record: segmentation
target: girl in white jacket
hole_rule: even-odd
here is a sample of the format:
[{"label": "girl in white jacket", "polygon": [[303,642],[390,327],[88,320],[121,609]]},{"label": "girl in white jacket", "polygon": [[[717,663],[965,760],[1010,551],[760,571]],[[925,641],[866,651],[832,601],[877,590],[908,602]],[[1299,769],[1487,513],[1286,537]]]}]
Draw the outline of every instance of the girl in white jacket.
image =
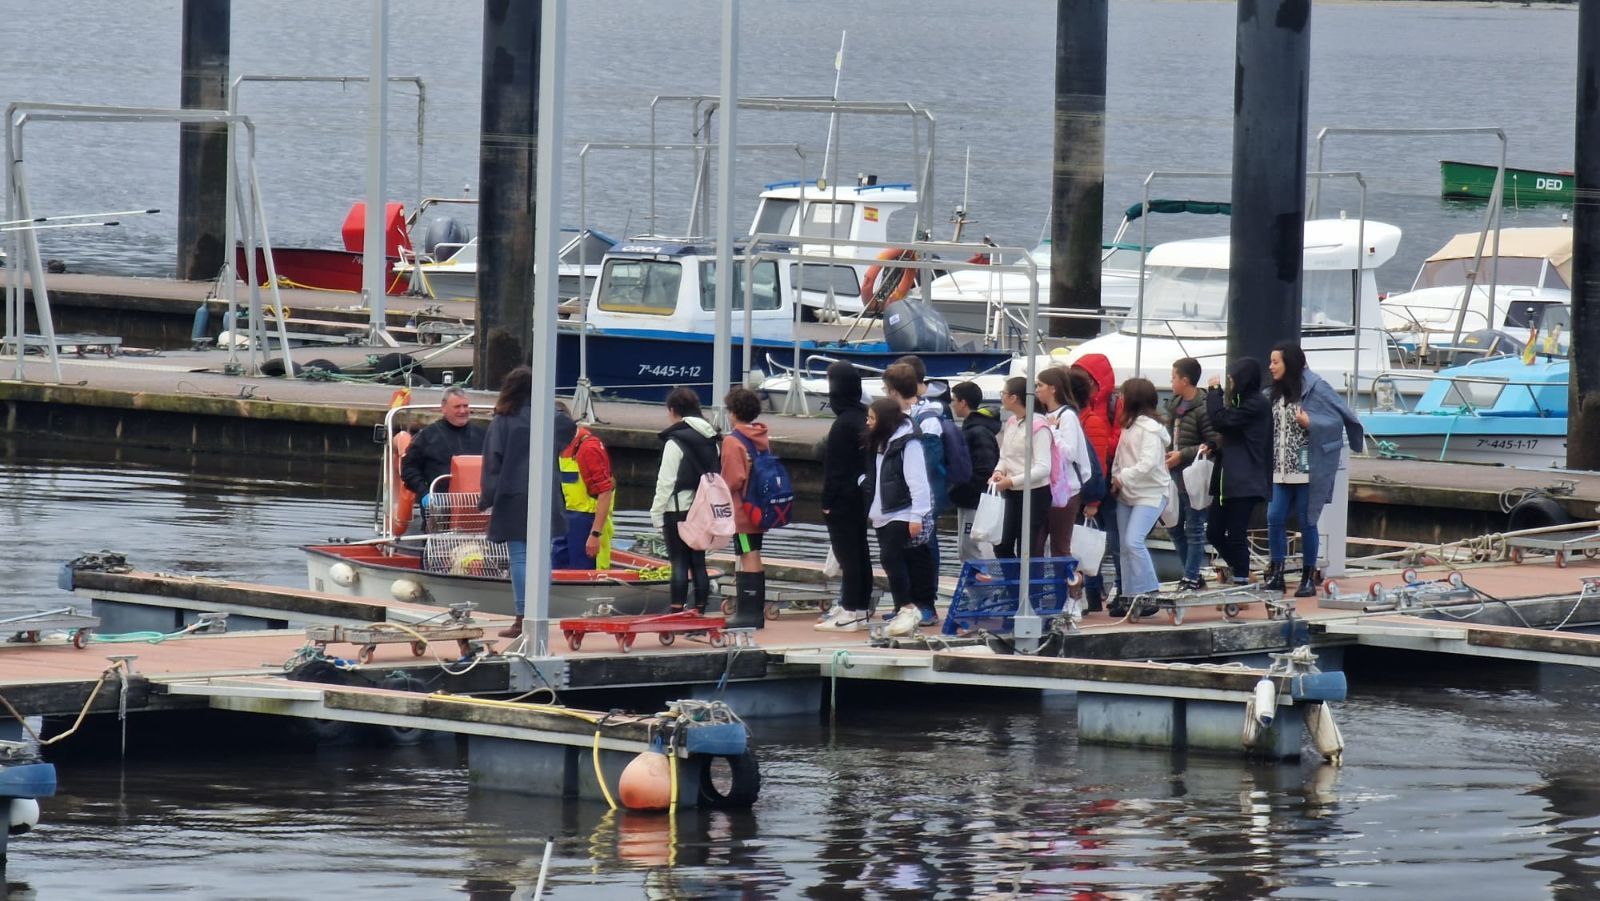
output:
[{"label": "girl in white jacket", "polygon": [[[1003,409],[1011,415],[999,436],[999,458],[990,482],[1004,497],[1005,511],[1002,541],[995,547],[1000,558],[1020,558],[1024,498],[1031,505],[1029,545],[1032,556],[1042,556],[1050,508],[1050,480],[1054,433],[1037,407],[1032,410],[1025,409],[1028,384],[1023,377],[1012,377],[1006,381],[1001,398]],[[1031,465],[1027,455],[1030,442],[1032,446]]]},{"label": "girl in white jacket", "polygon": [[1117,447],[1111,474],[1111,487],[1117,498],[1117,520],[1121,538],[1122,595],[1139,604],[1143,616],[1155,613],[1149,596],[1159,590],[1159,581],[1145,540],[1164,508],[1171,476],[1165,465],[1165,454],[1170,442],[1169,435],[1157,417],[1157,395],[1153,383],[1143,377],[1126,380],[1122,387],[1122,435]]}]

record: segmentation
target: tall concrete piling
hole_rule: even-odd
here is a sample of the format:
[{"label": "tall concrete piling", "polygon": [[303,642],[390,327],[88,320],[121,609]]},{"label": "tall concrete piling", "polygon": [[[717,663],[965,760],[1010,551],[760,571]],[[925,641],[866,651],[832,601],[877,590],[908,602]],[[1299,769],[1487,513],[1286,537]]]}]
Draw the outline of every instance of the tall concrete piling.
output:
[{"label": "tall concrete piling", "polygon": [[1265,363],[1274,342],[1300,336],[1307,141],[1311,1],[1307,0],[1238,0],[1234,100],[1234,128],[1227,357],[1253,356]]},{"label": "tall concrete piling", "polygon": [[[180,125],[179,146],[177,278],[189,280],[208,280],[217,277],[225,258],[224,232],[227,154],[227,126],[217,123]],[[230,71],[231,0],[183,0],[182,11],[180,103],[183,109],[227,109]]]},{"label": "tall concrete piling", "polygon": [[[1104,138],[1108,17],[1108,0],[1057,0],[1054,143],[1050,232],[1052,249],[1048,302],[1052,310],[1094,313],[1101,305],[1101,274],[1100,261],[1104,212]],[[1098,322],[1090,319],[1052,318],[1049,333],[1057,337],[1091,337],[1100,331]]]},{"label": "tall concrete piling", "polygon": [[542,0],[484,0],[478,227],[478,304],[473,386],[496,390],[506,372],[529,361],[529,342],[533,320],[537,135]]},{"label": "tall concrete piling", "polygon": [[1600,0],[1580,0],[1574,164],[1575,184],[1573,215],[1573,271],[1571,357],[1567,454],[1567,465],[1575,469],[1600,470]]}]

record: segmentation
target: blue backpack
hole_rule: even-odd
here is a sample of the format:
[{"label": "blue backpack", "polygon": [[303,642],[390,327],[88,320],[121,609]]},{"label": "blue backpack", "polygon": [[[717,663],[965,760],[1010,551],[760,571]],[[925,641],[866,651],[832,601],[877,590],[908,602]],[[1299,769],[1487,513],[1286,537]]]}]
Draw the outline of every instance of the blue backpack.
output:
[{"label": "blue backpack", "polygon": [[[950,485],[963,486],[972,479],[972,467],[970,455],[959,427],[951,420],[945,418],[935,410],[926,410],[914,417],[914,430],[923,449],[935,513],[944,513],[953,507],[948,491]],[[940,430],[938,435],[925,434],[922,423],[933,418],[939,422]]]},{"label": "blue backpack", "polygon": [[751,525],[763,531],[787,525],[791,522],[794,493],[790,476],[779,459],[768,450],[759,450],[749,438],[734,430],[733,435],[743,444],[749,455],[751,463],[748,477],[743,491],[742,508]]}]

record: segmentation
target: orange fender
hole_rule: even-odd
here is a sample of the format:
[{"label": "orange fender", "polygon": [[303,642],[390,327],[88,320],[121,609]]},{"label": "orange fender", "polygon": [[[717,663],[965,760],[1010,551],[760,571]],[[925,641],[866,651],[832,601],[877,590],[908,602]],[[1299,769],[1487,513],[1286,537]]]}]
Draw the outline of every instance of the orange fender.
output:
[{"label": "orange fender", "polygon": [[[914,289],[918,280],[918,271],[908,267],[894,267],[880,264],[869,267],[864,276],[861,289],[864,306],[869,312],[877,313],[888,303],[903,299]],[[879,254],[877,258],[884,261],[913,260],[917,258],[915,252],[908,249],[887,249]],[[885,275],[881,286],[877,281],[880,275]]]},{"label": "orange fender", "polygon": [[392,438],[393,456],[391,479],[394,486],[391,508],[388,513],[389,532],[396,536],[403,535],[410,526],[417,498],[401,479],[401,465],[406,452],[412,440],[412,434],[408,431],[403,430]]}]

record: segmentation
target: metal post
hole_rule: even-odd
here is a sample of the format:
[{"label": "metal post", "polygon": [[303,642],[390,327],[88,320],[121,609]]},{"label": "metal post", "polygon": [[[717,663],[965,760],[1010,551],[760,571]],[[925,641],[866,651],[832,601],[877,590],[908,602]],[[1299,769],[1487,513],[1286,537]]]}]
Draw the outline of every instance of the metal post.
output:
[{"label": "metal post", "polygon": [[[1104,134],[1107,56],[1107,0],[1058,0],[1056,18],[1054,159],[1051,198],[1051,275],[1048,306],[1053,310],[1095,313],[1101,308],[1101,240],[1104,211]],[[1050,333],[1057,337],[1091,337],[1098,332],[1098,321],[1088,318],[1051,318]]]},{"label": "metal post", "polygon": [[1567,466],[1574,469],[1600,470],[1600,380],[1600,0],[1581,0],[1579,9],[1578,64],[1574,161],[1575,183],[1573,215],[1573,273]]},{"label": "metal post", "polygon": [[[228,125],[221,123],[187,123],[179,125],[177,275],[179,279],[208,280],[217,277],[233,247],[225,240],[228,149]],[[183,109],[226,109],[228,100],[231,22],[231,0],[183,0],[182,21],[180,95]]]},{"label": "metal post", "polygon": [[[1034,414],[1035,394],[1039,348],[1039,330],[1029,325],[1027,342],[1026,385],[1023,399],[1024,415],[1019,425],[1025,438],[1023,489],[1019,547],[1019,581],[1018,612],[1013,621],[1013,639],[1018,652],[1030,654],[1037,650],[1042,630],[1041,621],[1031,602],[1032,491],[1028,486],[1034,456],[1031,418]],[[1036,265],[1029,254],[1022,257],[1030,276],[1028,312],[1030,324],[1038,322],[1039,300]]]},{"label": "metal post", "polygon": [[1239,4],[1237,20],[1231,236],[1228,299],[1228,359],[1250,356],[1265,360],[1273,342],[1300,336],[1306,180],[1306,150],[1311,0],[1260,0]]},{"label": "metal post", "polygon": [[542,0],[485,0],[481,87],[481,129],[479,154],[478,285],[477,342],[474,349],[474,386],[496,389],[505,373],[529,360],[528,340],[535,314],[531,307],[536,242],[545,239],[532,228],[538,205],[535,178],[541,96]]},{"label": "metal post", "polygon": [[738,0],[723,0],[721,39],[721,80],[720,119],[718,124],[716,274],[713,383],[713,403],[719,428],[724,424],[725,414],[723,402],[730,385],[731,320],[734,226],[734,173],[736,148]]},{"label": "metal post", "polygon": [[363,288],[370,311],[370,338],[373,344],[385,343],[387,338],[386,295],[388,272],[384,218],[386,203],[386,135],[388,124],[388,67],[387,52],[388,24],[388,0],[371,0],[369,103],[367,146],[365,230],[363,252]]},{"label": "metal post", "polygon": [[562,103],[564,99],[564,69],[560,58],[565,48],[566,0],[543,0],[540,19],[538,124],[535,229],[537,242],[535,276],[530,435],[527,542],[529,548],[525,592],[528,607],[526,632],[532,636],[534,656],[547,656],[549,618],[551,506],[556,499],[552,476],[555,455],[553,421],[547,402],[555,390],[559,291],[559,254],[562,241],[559,223],[561,212]]}]

